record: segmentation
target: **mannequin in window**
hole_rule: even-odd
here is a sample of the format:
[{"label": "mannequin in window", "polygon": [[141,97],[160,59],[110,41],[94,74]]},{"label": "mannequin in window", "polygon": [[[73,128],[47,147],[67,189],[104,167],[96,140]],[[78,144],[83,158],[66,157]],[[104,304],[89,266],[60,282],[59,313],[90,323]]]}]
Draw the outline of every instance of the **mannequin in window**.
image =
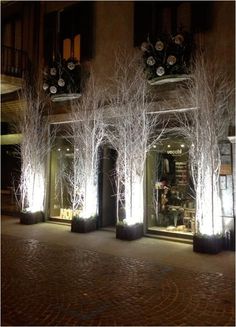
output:
[{"label": "mannequin in window", "polygon": [[170,191],[170,187],[168,181],[169,180],[165,177],[162,177],[160,181],[160,188],[158,194],[159,211],[162,212],[166,211],[167,207],[167,206],[169,203]]}]

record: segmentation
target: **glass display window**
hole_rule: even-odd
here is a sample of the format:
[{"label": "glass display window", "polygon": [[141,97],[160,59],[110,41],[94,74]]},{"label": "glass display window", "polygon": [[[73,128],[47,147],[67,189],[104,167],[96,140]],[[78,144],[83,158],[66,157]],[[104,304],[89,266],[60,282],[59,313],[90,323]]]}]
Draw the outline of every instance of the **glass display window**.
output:
[{"label": "glass display window", "polygon": [[57,135],[51,152],[50,169],[50,202],[49,200],[50,205],[49,209],[50,217],[54,219],[70,220],[72,219],[72,215],[69,183],[70,173],[72,168],[73,156],[74,149],[72,145],[68,136],[65,136],[66,130],[63,131],[64,125],[57,129]]},{"label": "glass display window", "polygon": [[147,227],[148,231],[155,231],[186,234],[192,234],[194,229],[195,217],[195,204],[193,188],[189,170],[189,164],[188,157],[189,147],[183,139],[179,138],[171,138],[163,141],[159,144],[153,146],[152,150],[148,154],[146,170],[147,180],[146,190],[147,202]]}]

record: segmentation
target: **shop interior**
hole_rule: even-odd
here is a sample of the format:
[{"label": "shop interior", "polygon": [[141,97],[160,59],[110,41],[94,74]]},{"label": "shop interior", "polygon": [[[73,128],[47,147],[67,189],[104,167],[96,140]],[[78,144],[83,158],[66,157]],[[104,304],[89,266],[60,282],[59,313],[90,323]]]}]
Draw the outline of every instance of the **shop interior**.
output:
[{"label": "shop interior", "polygon": [[[193,187],[190,175],[188,157],[189,146],[184,140],[179,137],[173,137],[162,140],[159,144],[153,146],[152,150],[148,154],[146,166],[146,216],[147,230],[150,232],[164,232],[190,235],[193,233],[195,225],[195,203]],[[50,197],[49,201],[50,205],[50,218],[69,222],[72,218],[71,202],[68,185],[69,182],[68,177],[72,168],[73,154],[74,149],[69,140],[64,133],[59,133],[56,138],[51,154],[50,169]],[[100,195],[102,203],[110,203],[115,208],[114,204],[111,200],[110,182],[103,181],[104,186],[100,191]],[[112,160],[103,160],[103,170],[105,169],[107,173],[102,175],[106,176],[111,167],[106,164]],[[101,214],[106,216],[107,211],[111,212],[111,208],[107,209],[105,205],[101,204]],[[105,224],[105,220],[101,225],[107,225],[110,221]],[[112,216],[115,216],[115,212]]]},{"label": "shop interior", "polygon": [[[74,148],[69,136],[68,135],[69,126],[66,123],[51,127],[56,129],[57,135],[50,156],[50,186],[48,203],[49,201],[49,214],[50,220],[65,222],[70,222],[75,214],[80,214],[79,210],[72,212],[72,197],[70,183],[71,183],[70,178],[73,174],[73,160]],[[116,153],[108,147],[104,146],[101,150],[101,160],[99,163],[98,188],[99,196],[99,222],[98,220],[99,227],[115,226],[116,220],[116,198],[114,195],[114,186],[111,182],[115,167]]]},{"label": "shop interior", "polygon": [[50,169],[50,202],[50,218],[52,219],[71,220],[72,218],[71,202],[68,184],[69,182],[69,178],[72,167],[73,153],[74,150],[68,139],[64,136],[60,135],[56,137],[54,146],[51,152]]},{"label": "shop interior", "polygon": [[188,157],[189,146],[184,140],[179,137],[173,137],[161,141],[159,145],[154,145],[147,158],[147,168],[146,172],[147,176],[146,192],[147,198],[147,225],[148,231],[157,231],[182,234],[192,234],[194,230],[195,218],[195,204],[193,187],[190,175]]}]

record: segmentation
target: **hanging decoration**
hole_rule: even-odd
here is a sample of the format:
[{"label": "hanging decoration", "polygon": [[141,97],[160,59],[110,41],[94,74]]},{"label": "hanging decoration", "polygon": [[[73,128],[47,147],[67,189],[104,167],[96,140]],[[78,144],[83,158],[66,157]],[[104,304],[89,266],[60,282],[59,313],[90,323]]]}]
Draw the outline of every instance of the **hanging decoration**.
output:
[{"label": "hanging decoration", "polygon": [[77,59],[73,58],[69,58],[68,60],[54,61],[50,66],[45,69],[44,73],[44,77],[43,90],[49,95],[50,95],[53,101],[59,101],[59,99],[65,99],[73,97],[74,98],[80,94],[81,70],[80,64]]},{"label": "hanging decoration", "polygon": [[192,38],[190,34],[180,32],[182,33],[177,33],[173,36],[168,34],[163,34],[158,37],[155,41],[155,43],[152,43],[149,38],[141,44],[141,49],[143,53],[143,58],[145,66],[145,70],[147,75],[148,80],[152,82],[152,84],[161,79],[165,79],[169,77],[177,77],[182,76],[189,73],[190,56],[193,49],[193,45]]}]

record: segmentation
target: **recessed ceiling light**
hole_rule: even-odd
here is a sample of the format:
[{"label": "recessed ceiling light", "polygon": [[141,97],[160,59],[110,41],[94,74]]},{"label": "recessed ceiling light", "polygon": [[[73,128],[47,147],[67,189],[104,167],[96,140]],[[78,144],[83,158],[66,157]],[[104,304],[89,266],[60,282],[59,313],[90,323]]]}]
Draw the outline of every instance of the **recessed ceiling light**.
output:
[{"label": "recessed ceiling light", "polygon": [[169,148],[172,146],[169,144],[166,146]]},{"label": "recessed ceiling light", "polygon": [[181,144],[181,147],[184,148],[186,146],[183,144]]}]

